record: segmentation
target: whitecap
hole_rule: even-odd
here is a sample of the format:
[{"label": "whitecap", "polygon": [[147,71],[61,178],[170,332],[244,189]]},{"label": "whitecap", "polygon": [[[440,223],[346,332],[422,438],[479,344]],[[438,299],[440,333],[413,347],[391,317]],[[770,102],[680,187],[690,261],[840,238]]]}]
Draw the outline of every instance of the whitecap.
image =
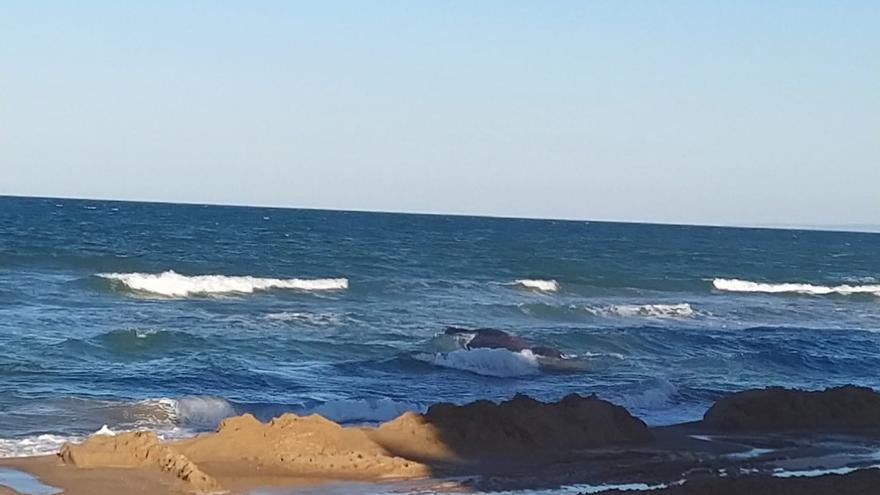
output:
[{"label": "whitecap", "polygon": [[478,348],[469,350],[456,350],[451,352],[427,353],[416,354],[414,357],[419,360],[436,366],[466,371],[485,376],[502,377],[512,377],[532,375],[540,372],[538,358],[529,350],[514,352],[503,349]]},{"label": "whitecap", "polygon": [[187,276],[169,270],[161,273],[101,273],[96,276],[121,283],[131,290],[168,297],[185,297],[195,295],[238,294],[248,294],[259,290],[284,289],[307,291],[326,291],[347,289],[349,285],[348,278],[301,279],[297,278],[287,279],[263,278],[248,276],[205,275]]},{"label": "whitecap", "polygon": [[514,281],[514,285],[527,289],[542,292],[558,292],[560,285],[556,280],[528,279],[519,279]]},{"label": "whitecap", "polygon": [[847,284],[832,286],[816,285],[805,283],[794,283],[790,282],[780,283],[767,283],[736,279],[715,278],[712,286],[719,291],[754,293],[790,293],[814,295],[826,295],[837,294],[842,295],[865,294],[872,294],[880,297],[880,284],[864,285],[851,285]]}]

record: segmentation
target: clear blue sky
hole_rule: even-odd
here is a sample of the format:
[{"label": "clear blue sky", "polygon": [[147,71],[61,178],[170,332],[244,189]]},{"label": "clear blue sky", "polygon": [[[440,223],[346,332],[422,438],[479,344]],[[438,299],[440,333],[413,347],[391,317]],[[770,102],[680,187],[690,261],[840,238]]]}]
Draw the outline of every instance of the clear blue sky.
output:
[{"label": "clear blue sky", "polygon": [[49,2],[27,1],[0,3],[0,193],[354,209],[721,224],[880,224],[880,1],[744,1],[447,1],[439,2],[91,1]]}]

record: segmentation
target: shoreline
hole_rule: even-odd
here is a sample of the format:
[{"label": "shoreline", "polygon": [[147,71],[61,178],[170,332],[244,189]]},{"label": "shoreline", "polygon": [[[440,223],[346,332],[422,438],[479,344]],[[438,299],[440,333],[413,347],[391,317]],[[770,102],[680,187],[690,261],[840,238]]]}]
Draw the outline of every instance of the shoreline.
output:
[{"label": "shoreline", "polygon": [[[699,422],[650,428],[623,408],[597,398],[571,395],[555,403],[542,403],[521,395],[499,404],[481,400],[467,405],[435,404],[424,414],[407,413],[374,427],[343,426],[319,416],[282,415],[264,424],[248,414],[225,419],[215,432],[161,443],[151,431],[92,436],[82,443],[65,445],[57,455],[0,459],[0,466],[35,475],[41,482],[70,494],[152,493],[296,493],[299,486],[319,492],[340,483],[363,483],[385,491],[484,492],[528,490],[593,491],[601,487],[652,488],[651,493],[688,494],[708,490],[712,493],[827,493],[871,493],[863,487],[880,485],[880,392],[848,385],[813,393],[775,388],[740,392],[720,399]],[[0,495],[17,494],[6,486],[0,473]]]}]

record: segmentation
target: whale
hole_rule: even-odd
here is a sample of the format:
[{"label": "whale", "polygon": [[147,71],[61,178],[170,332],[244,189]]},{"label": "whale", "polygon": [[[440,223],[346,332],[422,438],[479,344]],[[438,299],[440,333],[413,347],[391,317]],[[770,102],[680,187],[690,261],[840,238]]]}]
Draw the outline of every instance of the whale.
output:
[{"label": "whale", "polygon": [[489,328],[480,328],[472,329],[450,326],[445,329],[444,335],[458,341],[462,348],[469,350],[478,348],[503,349],[513,352],[520,352],[526,350],[532,352],[535,356],[554,359],[564,359],[568,356],[560,350],[550,346],[532,344],[520,337],[499,329]]}]

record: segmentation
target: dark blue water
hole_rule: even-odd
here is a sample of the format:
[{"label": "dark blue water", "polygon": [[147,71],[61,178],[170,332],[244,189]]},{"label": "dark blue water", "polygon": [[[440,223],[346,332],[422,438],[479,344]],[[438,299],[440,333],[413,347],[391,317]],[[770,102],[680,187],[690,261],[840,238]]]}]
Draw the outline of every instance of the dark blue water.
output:
[{"label": "dark blue water", "polygon": [[[880,234],[503,219],[0,197],[0,455],[46,451],[68,437],[89,434],[105,424],[114,430],[150,426],[171,437],[213,427],[222,416],[250,411],[264,418],[285,410],[319,412],[342,421],[379,420],[438,401],[462,402],[480,398],[503,399],[519,392],[554,400],[568,393],[596,394],[623,404],[653,424],[695,419],[723,392],[773,384],[811,388],[848,383],[880,386]],[[522,355],[506,352],[440,351],[433,337],[448,325],[498,327],[575,356],[583,369],[567,372],[544,371]],[[515,283],[522,278],[556,282],[556,290],[538,290]]]}]

